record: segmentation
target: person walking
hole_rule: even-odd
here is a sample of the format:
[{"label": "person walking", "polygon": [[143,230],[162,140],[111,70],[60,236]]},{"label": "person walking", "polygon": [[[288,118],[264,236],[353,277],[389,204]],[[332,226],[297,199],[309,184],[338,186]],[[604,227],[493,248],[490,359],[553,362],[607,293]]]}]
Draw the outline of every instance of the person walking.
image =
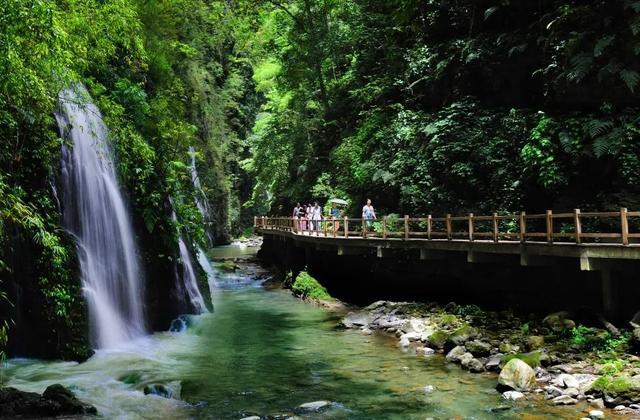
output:
[{"label": "person walking", "polygon": [[363,224],[363,228],[368,230],[372,227],[373,221],[376,217],[374,209],[372,205],[371,199],[367,199],[366,205],[362,209],[362,218],[364,222]]},{"label": "person walking", "polygon": [[292,218],[293,216],[293,221],[294,231],[297,231],[296,232],[301,229],[300,217],[301,215],[302,208],[299,202],[298,202],[294,208],[293,211]]},{"label": "person walking", "polygon": [[340,226],[339,222],[340,216],[340,211],[338,208],[336,203],[334,202],[332,205],[330,212],[330,215],[333,220],[334,226],[334,234],[339,230],[339,226]]},{"label": "person walking", "polygon": [[312,210],[312,214],[313,224],[314,225],[313,229],[317,231],[320,230],[321,226],[322,214],[322,209],[319,205],[317,201],[316,201]]},{"label": "person walking", "polygon": [[305,213],[306,225],[307,230],[312,230],[312,208],[311,204],[307,204],[305,209]]}]

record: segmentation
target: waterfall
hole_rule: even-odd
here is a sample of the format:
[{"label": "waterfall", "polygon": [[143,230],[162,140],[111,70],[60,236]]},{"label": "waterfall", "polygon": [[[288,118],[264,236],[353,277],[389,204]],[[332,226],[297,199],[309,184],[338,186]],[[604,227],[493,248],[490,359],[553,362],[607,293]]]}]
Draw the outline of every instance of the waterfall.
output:
[{"label": "waterfall", "polygon": [[189,146],[190,163],[189,167],[191,174],[192,183],[197,193],[195,200],[197,206],[205,222],[205,232],[211,246],[214,243],[210,228],[210,215],[211,215],[207,197],[202,188],[197,170],[195,157],[196,153],[193,146]]},{"label": "waterfall", "polygon": [[[195,156],[195,150],[192,145],[189,148],[189,154],[191,158],[190,167],[192,183],[198,194],[195,198],[196,204],[205,221],[208,224],[210,214],[210,210],[208,206],[208,201],[206,195],[202,189],[197,170]],[[217,285],[214,272],[211,264],[203,250],[199,247],[197,251],[197,260],[207,275],[210,291],[212,291]],[[210,244],[213,244],[213,239],[210,232],[209,226],[207,225],[205,229]]]},{"label": "waterfall", "polygon": [[199,247],[197,251],[197,258],[200,265],[203,269],[207,275],[210,292],[211,291],[218,286],[218,285],[215,279],[215,274],[212,266],[206,255],[203,250]]},{"label": "waterfall", "polygon": [[88,305],[92,344],[97,348],[109,348],[143,334],[145,330],[143,314],[142,285],[143,280],[129,215],[119,188],[114,166],[113,152],[108,141],[108,130],[97,107],[92,103],[89,94],[83,86],[78,85],[60,92],[59,107],[56,117],[62,137],[70,143],[62,145],[61,180],[63,191],[63,225],[76,237],[83,290]]},{"label": "waterfall", "polygon": [[[176,278],[176,285],[180,295],[184,297],[188,298],[189,304],[199,313],[209,312],[197,284],[197,279],[190,254],[182,235],[179,234],[178,242],[181,262],[182,262],[182,274]],[[172,211],[172,221],[177,222],[175,211]]]}]

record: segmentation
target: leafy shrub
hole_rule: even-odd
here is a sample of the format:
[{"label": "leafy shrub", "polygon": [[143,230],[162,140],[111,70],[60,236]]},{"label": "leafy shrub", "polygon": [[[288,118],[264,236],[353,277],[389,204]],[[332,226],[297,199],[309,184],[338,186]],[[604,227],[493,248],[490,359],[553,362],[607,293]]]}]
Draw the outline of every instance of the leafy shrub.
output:
[{"label": "leafy shrub", "polygon": [[297,296],[305,299],[332,300],[332,298],[324,287],[314,278],[305,271],[301,271],[297,276],[292,286],[293,293]]}]

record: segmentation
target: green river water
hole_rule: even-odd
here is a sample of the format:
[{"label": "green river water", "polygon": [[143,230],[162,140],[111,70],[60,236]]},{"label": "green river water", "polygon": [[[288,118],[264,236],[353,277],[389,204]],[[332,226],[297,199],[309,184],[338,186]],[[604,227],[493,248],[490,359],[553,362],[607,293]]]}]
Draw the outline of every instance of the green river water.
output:
[{"label": "green river water", "polygon": [[[335,329],[340,314],[304,303],[292,297],[288,291],[264,289],[255,278],[260,269],[248,262],[235,274],[218,273],[213,313],[194,317],[187,331],[155,333],[115,350],[99,351],[85,363],[49,362],[21,359],[10,360],[4,374],[5,383],[20,389],[41,392],[50,384],[61,383],[71,388],[79,398],[96,406],[100,414],[107,418],[156,419],[192,418],[237,419],[250,415],[271,416],[297,415],[301,418],[322,419],[360,419],[383,418],[411,419],[442,418],[494,419],[505,418],[581,418],[588,412],[586,404],[560,409],[534,400],[514,403],[504,401],[494,389],[496,375],[468,374],[455,365],[446,364],[442,356],[423,357],[398,348],[395,339],[380,335],[366,336],[357,331]],[[144,385],[164,384],[181,398],[167,398],[143,394]],[[317,400],[328,400],[334,402],[329,408],[318,412],[306,412],[296,409],[300,404]],[[246,251],[224,248],[213,252],[227,256]],[[434,385],[435,391],[428,394],[424,392],[425,385]]]}]

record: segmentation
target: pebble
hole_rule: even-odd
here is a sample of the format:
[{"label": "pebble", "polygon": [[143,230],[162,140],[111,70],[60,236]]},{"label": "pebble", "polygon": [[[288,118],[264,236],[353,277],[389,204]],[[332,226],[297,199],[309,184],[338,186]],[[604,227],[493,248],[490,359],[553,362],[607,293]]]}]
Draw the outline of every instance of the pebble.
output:
[{"label": "pebble", "polygon": [[629,407],[630,408],[634,410],[640,410],[640,404],[630,404]]},{"label": "pebble", "polygon": [[245,417],[240,420],[258,420],[262,419],[258,416],[248,416],[250,417]]},{"label": "pebble", "polygon": [[622,411],[626,409],[627,408],[623,405],[618,405],[613,408],[614,411]]},{"label": "pebble", "polygon": [[423,389],[425,393],[429,394],[435,391],[435,387],[432,385],[426,385]]},{"label": "pebble", "polygon": [[591,410],[589,413],[589,418],[592,419],[601,419],[605,417],[604,412],[600,410]]},{"label": "pebble", "polygon": [[[599,409],[603,409],[605,407],[604,400],[601,398],[597,398],[599,399],[595,399],[590,402],[591,406],[595,407]],[[597,411],[599,410],[594,410]]]},{"label": "pebble", "polygon": [[507,391],[502,394],[502,395],[504,399],[509,400],[515,401],[524,398],[524,394],[522,392],[514,391]]}]

